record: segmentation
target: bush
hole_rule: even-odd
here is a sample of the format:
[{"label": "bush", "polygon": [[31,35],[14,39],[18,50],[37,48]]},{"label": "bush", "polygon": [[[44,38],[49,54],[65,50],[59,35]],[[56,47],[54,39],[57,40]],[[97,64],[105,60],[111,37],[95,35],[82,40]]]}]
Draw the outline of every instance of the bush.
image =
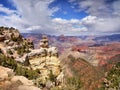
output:
[{"label": "bush", "polygon": [[73,90],[78,90],[82,87],[82,83],[80,79],[76,77],[70,77],[66,79],[67,87],[73,87],[75,89]]},{"label": "bush", "polygon": [[13,55],[13,52],[10,50],[8,50],[7,53],[11,55]]},{"label": "bush", "polygon": [[0,55],[0,65],[6,67],[13,69],[16,74],[16,75],[20,75],[24,76],[29,79],[37,79],[35,78],[39,77],[39,72],[37,70],[33,70],[26,68],[23,66],[17,63],[14,59],[7,57],[4,55]]},{"label": "bush", "polygon": [[35,70],[31,70],[21,66],[17,66],[16,70],[15,71],[17,75],[21,75],[24,76],[29,79],[36,79],[39,75],[39,73]]},{"label": "bush", "polygon": [[10,38],[13,40],[11,41],[17,42],[18,40],[18,38],[14,37]]},{"label": "bush", "polygon": [[75,60],[76,60],[74,56],[70,54],[68,57],[68,59],[70,59],[71,64],[75,62]]},{"label": "bush", "polygon": [[17,52],[18,54],[22,56],[24,53],[29,53],[30,51],[29,52],[29,47],[26,45],[27,46],[23,45],[22,46],[18,48],[14,48]]},{"label": "bush", "polygon": [[60,88],[57,86],[50,89],[52,90],[81,90],[82,86],[82,83],[80,79],[76,77],[70,77],[66,78],[66,79],[64,84],[65,85]]},{"label": "bush", "polygon": [[103,85],[100,90],[104,89],[107,90],[110,88],[117,90],[120,90],[120,62],[118,63],[112,67],[112,68],[108,73],[105,79],[107,80],[104,82],[103,81]]},{"label": "bush", "polygon": [[23,56],[24,52],[25,54],[25,49],[22,47],[18,48],[17,49],[17,53],[22,56]]},{"label": "bush", "polygon": [[56,77],[53,73],[51,69],[50,71],[49,78],[50,81],[55,82],[56,82]]},{"label": "bush", "polygon": [[15,70],[17,66],[17,62],[11,58],[7,57],[3,55],[0,55],[0,65],[2,65],[2,66],[10,68]]}]

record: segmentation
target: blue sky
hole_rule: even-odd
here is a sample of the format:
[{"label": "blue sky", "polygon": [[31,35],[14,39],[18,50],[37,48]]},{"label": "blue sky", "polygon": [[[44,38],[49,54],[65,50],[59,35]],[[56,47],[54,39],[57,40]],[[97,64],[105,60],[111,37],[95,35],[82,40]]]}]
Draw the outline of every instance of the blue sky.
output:
[{"label": "blue sky", "polygon": [[83,35],[90,35],[103,34],[107,34],[120,33],[120,9],[119,4],[120,6],[120,0],[0,0],[0,16],[1,20],[0,22],[0,26],[4,26],[13,27],[17,28],[21,33],[25,32],[26,33],[41,33],[53,35],[62,35],[60,34],[76,36]]},{"label": "blue sky", "polygon": [[79,12],[76,11],[76,9],[78,5],[74,5],[74,7],[70,2],[69,4],[68,0],[55,0],[54,2],[49,5],[49,7],[59,7],[60,9],[56,12],[54,13],[52,17],[55,18],[59,18],[57,17],[69,20],[72,19],[79,19],[83,18],[88,15],[88,14],[83,11]]}]

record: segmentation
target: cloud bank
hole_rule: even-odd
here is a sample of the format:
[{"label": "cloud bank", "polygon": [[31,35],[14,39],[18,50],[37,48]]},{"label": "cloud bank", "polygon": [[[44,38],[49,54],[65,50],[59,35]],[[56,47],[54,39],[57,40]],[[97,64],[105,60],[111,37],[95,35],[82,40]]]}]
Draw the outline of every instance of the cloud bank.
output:
[{"label": "cloud bank", "polygon": [[88,16],[83,19],[82,20],[83,23],[82,24],[86,27],[87,27],[88,30],[92,32],[93,31],[95,33],[120,33],[120,9],[119,4],[120,6],[120,0],[69,0],[70,3],[73,3],[78,5],[79,7],[77,11],[79,12],[80,11],[84,11],[90,15]]},{"label": "cloud bank", "polygon": [[89,14],[85,17],[81,19],[75,19],[74,16],[70,20],[59,18],[61,17],[52,18],[52,17],[56,11],[57,12],[60,8],[56,7],[49,8],[49,5],[55,1],[56,0],[13,0],[12,3],[16,9],[14,10],[7,7],[4,7],[4,5],[0,4],[0,12],[4,13],[0,15],[1,20],[0,25],[3,26],[14,27],[20,30],[20,32],[24,32],[41,33],[55,35],[59,35],[63,34],[68,35],[72,35],[98,34],[107,33],[105,34],[112,33],[120,33],[120,9],[119,4],[120,6],[120,1],[118,0],[112,0],[114,1],[106,0],[67,0],[72,4],[72,8],[73,7],[77,5],[78,8],[77,9],[75,8],[76,11],[79,12],[83,11]]}]

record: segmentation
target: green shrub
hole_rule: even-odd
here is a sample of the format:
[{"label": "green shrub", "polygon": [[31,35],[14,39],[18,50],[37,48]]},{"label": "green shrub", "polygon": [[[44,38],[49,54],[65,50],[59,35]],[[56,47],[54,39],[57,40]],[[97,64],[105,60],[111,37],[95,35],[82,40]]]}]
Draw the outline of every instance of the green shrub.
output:
[{"label": "green shrub", "polygon": [[53,90],[83,90],[81,89],[82,87],[82,83],[80,79],[76,77],[69,77],[65,79],[65,83],[64,84],[61,88],[57,86],[56,86],[50,89]]},{"label": "green shrub", "polygon": [[68,57],[70,60],[70,61],[74,62],[76,60],[74,56],[70,54]]},{"label": "green shrub", "polygon": [[[105,89],[103,90],[108,90],[110,88],[117,90],[120,90],[120,62],[118,63],[112,67],[112,68],[108,73],[106,77],[106,80],[108,81],[104,82],[103,81],[103,85],[100,90]],[[107,85],[107,86],[106,87],[106,85]]]},{"label": "green shrub", "polygon": [[29,53],[30,51],[28,46],[26,45],[22,45],[23,46],[18,48],[14,48],[17,52],[18,54],[22,56],[24,53]]},{"label": "green shrub", "polygon": [[13,55],[13,52],[10,50],[8,50],[7,53],[11,55]]},{"label": "green shrub", "polygon": [[39,75],[39,73],[35,70],[31,70],[21,66],[17,66],[16,70],[15,71],[17,75],[21,75],[24,76],[29,79],[36,79]]},{"label": "green shrub", "polygon": [[10,68],[15,70],[17,66],[17,62],[11,58],[7,57],[3,55],[0,55],[0,65],[2,65],[2,66]]},{"label": "green shrub", "polygon": [[53,73],[51,69],[50,71],[49,78],[50,81],[55,82],[56,82],[56,77]]},{"label": "green shrub", "polygon": [[17,42],[17,39],[19,39],[15,37],[11,39],[13,40],[11,41]]},{"label": "green shrub", "polygon": [[2,54],[3,53],[0,47],[0,54]]},{"label": "green shrub", "polygon": [[67,87],[73,87],[75,89],[73,90],[78,90],[82,87],[82,83],[80,79],[76,77],[70,77],[66,79],[66,83]]},{"label": "green shrub", "polygon": [[14,59],[7,57],[4,55],[0,55],[0,65],[6,67],[13,69],[16,74],[16,75],[20,75],[24,76],[29,79],[37,79],[35,78],[39,77],[39,72],[37,70],[33,70],[26,68],[23,66],[17,63]]}]

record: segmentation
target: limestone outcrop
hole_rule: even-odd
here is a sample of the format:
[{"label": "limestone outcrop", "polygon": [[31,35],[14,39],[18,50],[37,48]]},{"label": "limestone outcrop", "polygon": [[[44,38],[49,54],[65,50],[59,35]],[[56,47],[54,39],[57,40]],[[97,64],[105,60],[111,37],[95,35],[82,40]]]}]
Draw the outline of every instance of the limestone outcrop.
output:
[{"label": "limestone outcrop", "polygon": [[9,57],[11,57],[15,59],[18,58],[22,57],[23,55],[31,51],[34,47],[32,41],[31,41],[27,39],[23,38],[17,29],[10,27],[12,28],[4,27],[0,27],[0,48],[3,54]]},{"label": "limestone outcrop", "polygon": [[47,36],[43,35],[41,40],[40,41],[40,47],[44,48],[48,48],[49,46],[49,41]]},{"label": "limestone outcrop", "polygon": [[60,61],[58,57],[58,49],[55,47],[50,47],[49,45],[49,41],[47,37],[48,36],[43,36],[41,40],[40,41],[40,48],[38,49],[33,50],[27,55],[29,58],[30,65],[33,70],[39,69],[41,73],[41,75],[40,79],[44,81],[42,82],[46,82],[47,79],[49,79],[49,75],[51,71],[52,73],[56,78],[59,74],[60,74],[62,69],[60,65]]},{"label": "limestone outcrop", "polygon": [[51,77],[50,75],[55,78],[55,82],[62,82],[62,80],[61,80],[63,77],[64,76],[62,70],[59,57],[58,52],[58,51],[57,47],[50,47],[49,42],[49,38],[48,40],[47,36],[44,35],[40,41],[40,47],[39,49],[35,49],[31,50],[31,52],[25,54],[20,58],[16,58],[16,61],[20,61],[21,62],[26,66],[31,66],[29,67],[33,70],[39,70],[40,74],[40,77],[35,81],[39,82],[39,80],[42,84],[46,84],[49,81]]}]

